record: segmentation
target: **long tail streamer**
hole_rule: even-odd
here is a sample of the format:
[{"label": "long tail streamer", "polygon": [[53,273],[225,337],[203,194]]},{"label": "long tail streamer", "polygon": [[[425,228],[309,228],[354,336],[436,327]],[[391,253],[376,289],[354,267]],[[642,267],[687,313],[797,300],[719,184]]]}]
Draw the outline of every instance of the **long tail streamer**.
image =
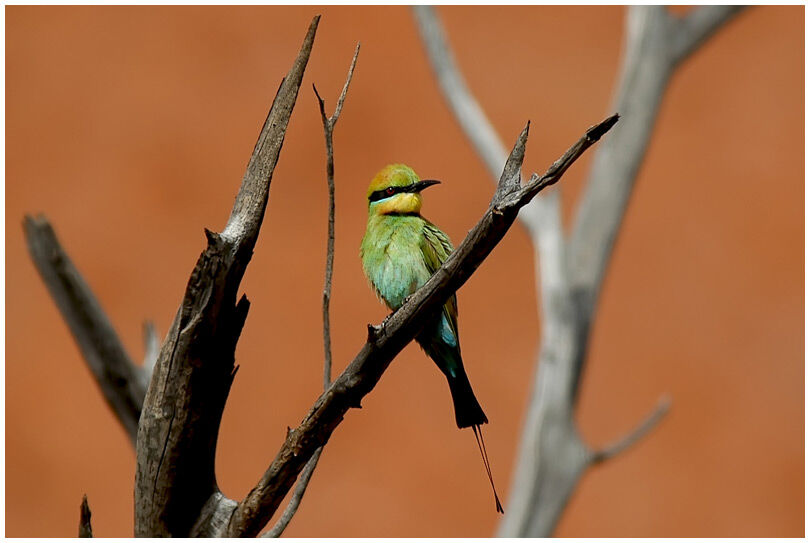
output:
[{"label": "long tail streamer", "polygon": [[503,514],[504,512],[495,488],[490,465],[484,442],[481,426],[477,424],[472,426],[473,431],[478,445],[493,492],[495,500],[497,512]]}]

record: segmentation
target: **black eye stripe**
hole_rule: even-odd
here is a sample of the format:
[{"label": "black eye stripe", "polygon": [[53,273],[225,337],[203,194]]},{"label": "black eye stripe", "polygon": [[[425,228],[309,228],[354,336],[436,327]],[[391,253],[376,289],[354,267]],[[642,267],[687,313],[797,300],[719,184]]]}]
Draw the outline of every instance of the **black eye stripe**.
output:
[{"label": "black eye stripe", "polygon": [[[407,192],[410,187],[406,186],[404,187],[388,187],[385,189],[379,190],[372,192],[369,197],[369,201],[372,202],[380,200],[394,195],[403,192]],[[388,191],[388,189],[394,189],[390,194]]]}]

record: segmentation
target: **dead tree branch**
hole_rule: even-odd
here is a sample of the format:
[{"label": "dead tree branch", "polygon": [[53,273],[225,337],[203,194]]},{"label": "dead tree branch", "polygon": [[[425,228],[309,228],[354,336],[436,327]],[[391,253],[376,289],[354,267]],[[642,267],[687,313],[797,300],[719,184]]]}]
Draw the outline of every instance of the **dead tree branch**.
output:
[{"label": "dead tree branch", "polygon": [[214,535],[227,521],[236,504],[222,495],[217,488],[214,466],[217,436],[225,403],[235,374],[234,351],[250,305],[244,295],[237,303],[237,291],[253,251],[265,211],[270,183],[310,53],[319,20],[317,16],[312,22],[294,65],[280,86],[251,157],[227,225],[221,234],[206,230],[208,245],[199,258],[188,282],[183,300],[160,351],[144,404],[138,432],[135,496],[135,536],[179,536]]},{"label": "dead tree branch", "polygon": [[372,390],[392,360],[419,332],[426,316],[438,307],[467,280],[503,237],[515,219],[519,210],[541,190],[557,182],[568,167],[588,148],[616,123],[618,116],[613,116],[592,128],[540,177],[535,174],[524,186],[515,182],[523,157],[528,128],[524,129],[507,162],[495,197],[483,217],[430,280],[411,296],[405,304],[388,318],[384,325],[377,327],[369,326],[368,341],[345,370],[320,397],[297,428],[290,431],[280,450],[262,478],[235,510],[225,536],[234,537],[255,535],[272,515],[314,451],[324,445],[350,408],[360,406],[362,398]]},{"label": "dead tree branch", "polygon": [[[334,113],[331,117],[326,116],[324,102],[313,83],[313,90],[317,98],[321,115],[325,139],[327,158],[326,168],[328,191],[328,217],[327,250],[325,272],[325,279],[322,302],[324,354],[323,388],[325,392],[331,384],[332,357],[331,346],[330,306],[334,260],[335,226],[335,195],[334,170],[333,131],[341,112],[355,68],[360,48],[359,42],[355,50],[344,86],[338,99]],[[320,447],[315,452],[300,475],[290,500],[281,517],[271,529],[262,537],[280,537],[296,513],[324,448]]]},{"label": "dead tree branch", "polygon": [[623,452],[631,447],[653,429],[668,412],[671,403],[668,397],[663,397],[654,411],[631,432],[614,443],[605,447],[600,450],[592,451],[592,456],[590,460],[594,465],[609,459]]},{"label": "dead tree branch", "polygon": [[583,197],[577,208],[571,237],[568,267],[572,275],[572,289],[582,291],[585,312],[590,314],[598,296],[609,258],[639,169],[647,149],[663,95],[672,75],[679,65],[676,61],[682,53],[691,52],[708,38],[708,32],[716,30],[738,12],[739,8],[707,6],[696,8],[680,20],[669,14],[665,6],[636,6],[628,9],[624,52],[620,78],[613,107],[622,112],[627,121],[616,132],[616,136],[596,153]]},{"label": "dead tree branch", "polygon": [[[509,504],[497,535],[511,537],[549,537],[584,469],[618,453],[651,430],[667,410],[665,403],[635,431],[616,446],[593,453],[581,439],[573,417],[582,376],[593,315],[604,274],[632,187],[647,147],[660,102],[672,73],[683,59],[740,10],[734,7],[700,7],[681,18],[671,17],[663,6],[634,6],[629,10],[623,67],[613,110],[621,112],[625,120],[611,139],[597,151],[585,194],[578,207],[573,234],[566,240],[562,230],[558,202],[546,197],[520,215],[531,236],[539,272],[537,282],[543,324],[542,345],[531,403],[526,418]],[[425,48],[444,97],[462,129],[490,170],[504,149],[496,133],[462,78],[433,7],[414,7],[414,12]]]},{"label": "dead tree branch", "polygon": [[697,49],[721,27],[746,6],[721,5],[713,6],[708,5],[692,9],[687,15],[677,18],[673,18],[674,34],[672,41],[673,61],[679,63]]},{"label": "dead tree branch", "polygon": [[25,216],[24,221],[24,233],[31,258],[69,328],[104,397],[134,444],[137,433],[138,422],[146,391],[141,369],[133,363],[97,299],[62,247],[50,223],[43,215],[37,217]]},{"label": "dead tree branch", "polygon": [[328,389],[331,382],[332,357],[331,350],[331,333],[329,312],[333,271],[335,232],[335,194],[333,132],[343,107],[356,65],[360,47],[359,42],[356,47],[344,85],[336,104],[335,110],[332,116],[327,117],[325,111],[325,104],[313,83],[313,89],[318,102],[323,126],[327,157],[326,167],[328,191],[328,217],[327,250],[322,312],[323,316],[323,336],[325,360],[323,382],[324,390]]},{"label": "dead tree branch", "polygon": [[80,517],[78,531],[78,537],[83,538],[93,538],[93,533],[91,523],[91,513],[86,495],[83,495],[82,501],[80,507]]}]

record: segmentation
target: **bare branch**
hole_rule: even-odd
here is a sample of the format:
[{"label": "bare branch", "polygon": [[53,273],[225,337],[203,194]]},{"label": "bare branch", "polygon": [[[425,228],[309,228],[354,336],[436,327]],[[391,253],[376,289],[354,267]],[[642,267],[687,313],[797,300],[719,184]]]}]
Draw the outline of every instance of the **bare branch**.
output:
[{"label": "bare branch", "polygon": [[[585,194],[578,208],[570,241],[564,239],[556,193],[533,201],[520,215],[532,238],[539,273],[537,281],[539,304],[542,308],[543,340],[534,389],[524,429],[507,512],[499,529],[499,536],[549,536],[582,473],[595,459],[576,431],[573,414],[583,372],[591,323],[608,260],[642,159],[645,153],[661,99],[675,66],[739,9],[702,6],[680,20],[671,18],[664,6],[634,7],[629,10],[623,66],[613,110],[621,113],[625,121],[596,153]],[[419,32],[443,95],[462,129],[496,180],[498,176],[498,156],[503,156],[503,147],[494,129],[463,80],[433,7],[413,7]],[[534,177],[528,186],[544,182]]]},{"label": "bare branch", "polygon": [[533,176],[525,186],[514,193],[523,205],[541,190],[558,182],[563,174],[584,151],[594,143],[600,140],[619,120],[619,114],[613,114],[602,122],[590,128],[582,138],[554,163],[542,177]]},{"label": "bare branch", "polygon": [[350,83],[352,79],[360,49],[360,43],[358,42],[352,59],[347,77],[337,102],[335,110],[329,121],[330,126],[331,125],[330,131],[333,129],[342,111]]},{"label": "bare branch", "polygon": [[[355,50],[344,86],[338,99],[335,111],[331,117],[326,117],[324,102],[313,84],[313,89],[319,104],[326,144],[327,159],[328,213],[327,250],[322,310],[323,316],[324,364],[323,387],[325,392],[331,384],[332,355],[331,348],[330,305],[334,260],[335,226],[335,195],[334,170],[333,131],[341,112],[355,68],[360,48],[359,42]],[[290,500],[282,515],[275,525],[261,537],[280,537],[296,513],[324,447],[319,447],[303,470]]]},{"label": "bare branch", "polygon": [[100,304],[64,250],[47,218],[41,215],[37,217],[25,216],[23,226],[30,255],[42,279],[60,311],[107,402],[134,444],[136,438],[139,417],[146,392],[139,368],[134,365]]},{"label": "bare branch", "polygon": [[279,88],[250,160],[228,222],[222,234],[206,230],[208,245],[199,258],[188,282],[183,300],[161,349],[145,401],[138,431],[135,497],[135,535],[139,537],[213,535],[212,530],[221,526],[236,504],[218,492],[214,469],[217,436],[225,403],[235,374],[234,351],[250,306],[244,295],[237,303],[238,288],[251,257],[264,215],[270,182],[281,148],[312,46],[319,19],[314,17],[294,64]]},{"label": "bare branch", "polygon": [[[495,201],[437,272],[379,327],[369,326],[369,338],[357,356],[317,401],[298,427],[288,433],[288,437],[263,477],[234,511],[226,537],[254,536],[272,515],[304,466],[316,449],[324,445],[350,408],[359,407],[362,398],[372,390],[392,360],[420,331],[426,316],[436,309],[468,279],[504,236],[516,218],[519,210],[526,202],[522,195],[524,189],[520,188],[521,197],[506,194],[503,201]],[[534,183],[529,191],[535,192],[556,181],[569,165],[579,157],[594,141],[588,134],[599,134],[600,130],[591,128],[564,156],[564,161],[555,164],[556,172],[546,174],[544,183]],[[507,162],[506,170],[523,161],[521,145],[517,144]],[[597,126],[615,123],[611,118]]]},{"label": "bare branch", "polygon": [[[574,429],[573,413],[584,369],[591,324],[607,264],[641,163],[646,151],[663,94],[676,64],[672,63],[671,38],[672,20],[663,6],[632,6],[628,11],[625,49],[616,99],[612,108],[622,114],[624,120],[609,140],[596,151],[583,197],[577,209],[572,234],[560,254],[565,260],[556,266],[546,263],[548,267],[562,272],[566,284],[563,290],[544,289],[543,295],[552,294],[552,303],[543,305],[552,311],[545,316],[541,361],[521,445],[521,452],[515,472],[509,510],[499,530],[499,536],[522,537],[546,537],[550,535],[580,475],[595,459]],[[580,454],[567,454],[566,450],[579,450]]]},{"label": "bare branch", "polygon": [[93,538],[93,533],[91,523],[91,512],[88,503],[86,494],[83,496],[80,508],[80,517],[78,531],[78,537],[83,538]]},{"label": "bare branch", "polygon": [[577,209],[572,235],[569,267],[574,275],[572,282],[583,291],[586,310],[591,311],[597,299],[608,262],[639,169],[647,149],[663,95],[670,79],[678,65],[671,59],[681,60],[740,10],[732,6],[707,6],[696,8],[681,20],[673,20],[664,6],[633,6],[628,9],[624,55],[617,95],[613,108],[622,113],[626,120],[607,144],[600,147],[594,158],[583,199]]},{"label": "bare branch", "polygon": [[295,104],[298,89],[311,52],[312,43],[320,16],[316,16],[312,21],[303,46],[290,71],[282,81],[250,159],[230,217],[222,235],[226,240],[235,240],[240,250],[253,250],[266,206],[270,182],[286,133],[286,127]]},{"label": "bare branch", "polygon": [[667,413],[668,413],[671,403],[668,397],[662,397],[659,401],[655,409],[631,432],[616,442],[592,453],[591,462],[595,464],[609,459],[621,453],[633,445],[656,427]]},{"label": "bare branch", "polygon": [[675,32],[672,45],[672,55],[676,63],[683,60],[696,50],[720,28],[732,18],[741,12],[744,6],[733,6],[727,5],[717,6],[706,5],[693,8],[686,16],[676,19]]},{"label": "bare branch", "polygon": [[610,150],[602,146],[596,151],[584,194],[577,208],[570,243],[568,268],[571,273],[572,287],[581,291],[587,314],[592,312],[615,240],[642,160],[646,152],[660,103],[672,70],[667,46],[669,17],[664,6],[630,6],[628,10],[624,53],[617,97],[613,108],[624,116],[625,120],[608,142]]},{"label": "bare branch", "polygon": [[[671,62],[674,44],[671,32],[673,20],[664,6],[631,6],[628,10],[624,53],[618,90],[613,109],[622,113],[625,120],[610,140],[595,153],[585,192],[577,208],[570,243],[568,266],[572,288],[579,293],[578,310],[589,317],[593,313],[614,244],[640,167],[647,150],[663,95],[670,79],[678,65]],[[683,35],[690,36],[689,41],[695,45],[703,40],[724,21],[728,21],[737,9],[696,8],[684,21],[676,24],[675,43]],[[582,363],[576,377],[578,383],[581,375]],[[694,51],[693,46],[683,52]],[[571,392],[576,395],[577,386]]]},{"label": "bare branch", "polygon": [[[519,193],[521,188],[521,172],[522,158],[525,154],[525,148],[528,137],[530,122],[528,122],[518,137],[513,151],[506,163],[496,185],[496,189],[491,201],[491,205],[494,206],[501,202],[508,196]],[[520,161],[514,159],[516,157],[521,157]]]}]

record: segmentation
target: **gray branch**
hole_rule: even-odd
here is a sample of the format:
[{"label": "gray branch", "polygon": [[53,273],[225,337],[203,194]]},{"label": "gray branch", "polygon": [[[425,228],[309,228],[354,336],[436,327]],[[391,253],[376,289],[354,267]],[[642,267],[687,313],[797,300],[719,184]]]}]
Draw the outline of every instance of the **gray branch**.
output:
[{"label": "gray branch", "polygon": [[[331,383],[332,360],[331,343],[330,306],[334,260],[335,226],[335,197],[333,131],[342,110],[353,75],[360,49],[359,42],[355,50],[344,86],[338,99],[334,113],[330,118],[326,116],[325,105],[313,84],[313,89],[317,99],[322,120],[326,146],[327,162],[326,167],[328,191],[328,214],[327,249],[324,286],[322,302],[324,355],[323,390],[327,390]],[[302,472],[287,506],[276,524],[261,537],[280,537],[296,513],[324,448],[320,447],[313,455]]]},{"label": "gray branch", "polygon": [[654,428],[668,412],[671,403],[668,397],[662,397],[657,406],[635,429],[625,436],[614,443],[603,448],[592,452],[591,462],[595,464],[609,459],[623,452],[631,447]]},{"label": "gray branch", "polygon": [[271,178],[280,153],[289,120],[310,54],[319,19],[315,16],[291,70],[281,83],[251,157],[227,225],[221,234],[206,230],[207,246],[200,256],[188,282],[183,300],[160,351],[145,400],[139,426],[136,451],[137,463],[135,489],[135,535],[148,537],[213,535],[224,526],[237,504],[219,493],[214,468],[217,436],[226,400],[237,369],[234,364],[234,351],[250,306],[244,295],[236,301],[239,286],[252,254],[264,215]]},{"label": "gray branch", "polygon": [[[578,207],[572,234],[567,241],[562,230],[558,200],[546,197],[520,215],[533,241],[538,270],[537,289],[543,316],[542,343],[531,402],[526,418],[509,502],[497,535],[511,537],[541,537],[551,535],[560,515],[585,468],[619,453],[651,430],[667,410],[660,407],[645,423],[614,447],[594,453],[583,441],[574,423],[574,411],[585,361],[592,320],[605,271],[637,173],[647,148],[663,93],[675,68],[740,8],[701,6],[682,18],[671,17],[663,6],[629,8],[623,65],[613,110],[621,113],[624,120],[609,140],[597,150],[585,193]],[[444,97],[466,135],[496,180],[491,164],[504,148],[487,118],[463,81],[433,7],[413,8],[423,43]]]},{"label": "gray branch", "polygon": [[672,47],[674,61],[679,62],[687,57],[697,49],[731,18],[739,13],[745,7],[728,5],[716,6],[707,6],[695,7],[686,15],[675,20],[674,25],[676,29],[674,33]]},{"label": "gray branch", "polygon": [[31,258],[71,332],[106,401],[134,444],[136,437],[139,418],[146,390],[140,369],[132,361],[100,304],[64,250],[48,220],[42,215],[37,217],[25,216],[23,225],[27,244]]}]

